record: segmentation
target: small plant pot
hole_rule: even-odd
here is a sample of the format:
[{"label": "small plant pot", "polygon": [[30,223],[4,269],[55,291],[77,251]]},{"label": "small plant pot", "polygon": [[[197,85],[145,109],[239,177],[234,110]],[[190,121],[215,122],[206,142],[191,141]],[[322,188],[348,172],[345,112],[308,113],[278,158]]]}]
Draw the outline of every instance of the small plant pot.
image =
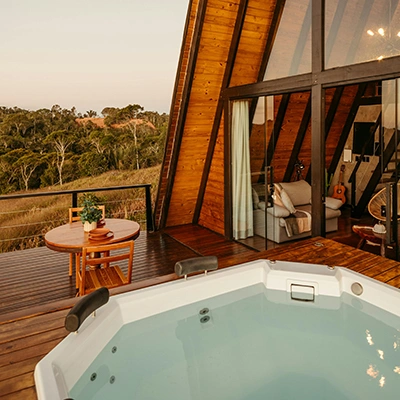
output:
[{"label": "small plant pot", "polygon": [[85,232],[88,232],[92,230],[97,228],[97,221],[91,223],[87,221],[85,221],[83,227]]}]

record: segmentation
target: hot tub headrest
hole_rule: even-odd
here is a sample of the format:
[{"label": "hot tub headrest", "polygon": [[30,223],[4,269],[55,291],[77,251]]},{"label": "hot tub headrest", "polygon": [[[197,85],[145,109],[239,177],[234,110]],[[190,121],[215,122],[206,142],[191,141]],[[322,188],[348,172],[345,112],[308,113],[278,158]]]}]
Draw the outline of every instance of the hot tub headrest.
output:
[{"label": "hot tub headrest", "polygon": [[65,319],[65,328],[70,332],[76,332],[85,319],[92,313],[97,309],[108,302],[109,298],[109,291],[106,287],[102,287],[84,297],[72,308],[68,314]]},{"label": "hot tub headrest", "polygon": [[208,256],[206,257],[197,257],[184,260],[180,261],[175,264],[175,272],[177,276],[185,276],[189,274],[197,272],[201,272],[215,270],[218,268],[218,260],[216,256]]}]

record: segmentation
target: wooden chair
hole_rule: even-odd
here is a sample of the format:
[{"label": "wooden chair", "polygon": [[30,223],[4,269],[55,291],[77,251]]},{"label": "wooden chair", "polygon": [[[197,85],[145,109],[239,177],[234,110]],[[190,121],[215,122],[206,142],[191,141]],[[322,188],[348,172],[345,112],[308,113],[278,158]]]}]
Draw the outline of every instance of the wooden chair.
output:
[{"label": "wooden chair", "polygon": [[[127,241],[108,245],[88,246],[83,248],[82,257],[82,266],[78,268],[77,278],[79,286],[79,295],[81,296],[91,292],[101,287],[111,288],[131,283],[134,245],[134,241]],[[114,262],[128,260],[127,275],[124,275],[121,268]],[[100,257],[92,257],[97,254]]]},{"label": "wooden chair", "polygon": [[[82,211],[83,207],[71,207],[73,208],[69,208],[69,223],[75,222],[80,220],[79,212]],[[80,253],[70,253],[69,266],[69,276],[72,276],[73,270],[73,259],[75,255],[76,267],[77,269],[80,263]],[[105,206],[103,205],[98,205],[99,209],[102,210],[102,217],[104,220],[105,216]]]}]

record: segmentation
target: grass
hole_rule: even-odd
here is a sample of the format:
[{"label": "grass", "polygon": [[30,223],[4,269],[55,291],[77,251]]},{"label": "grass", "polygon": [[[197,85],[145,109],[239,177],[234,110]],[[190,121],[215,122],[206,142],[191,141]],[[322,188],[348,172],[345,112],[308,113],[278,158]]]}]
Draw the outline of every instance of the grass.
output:
[{"label": "grass", "polygon": [[[42,246],[44,242],[43,237],[47,231],[68,221],[68,209],[71,205],[72,199],[70,194],[60,196],[51,196],[6,200],[1,200],[0,225],[0,252],[6,252]],[[145,169],[132,171],[110,171],[96,177],[80,179],[60,186],[54,186],[33,191],[17,192],[22,194],[27,193],[44,192],[117,186],[140,184],[151,184],[151,192],[153,208],[159,178],[160,166]],[[145,189],[130,189],[117,191],[95,192],[102,204],[106,204],[106,216],[111,217],[132,219],[142,224],[145,220]]]}]

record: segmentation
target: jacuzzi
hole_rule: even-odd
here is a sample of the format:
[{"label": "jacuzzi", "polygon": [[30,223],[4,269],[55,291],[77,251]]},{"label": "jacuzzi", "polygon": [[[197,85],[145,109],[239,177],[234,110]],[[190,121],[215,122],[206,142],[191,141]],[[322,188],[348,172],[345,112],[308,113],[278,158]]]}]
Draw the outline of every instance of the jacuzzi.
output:
[{"label": "jacuzzi", "polygon": [[208,273],[112,297],[106,305],[98,309],[94,318],[87,318],[77,333],[71,333],[36,365],[35,382],[39,400],[90,399],[153,399],[196,400],[289,399],[397,399],[400,392],[400,290],[344,268],[266,260],[260,260]]}]

